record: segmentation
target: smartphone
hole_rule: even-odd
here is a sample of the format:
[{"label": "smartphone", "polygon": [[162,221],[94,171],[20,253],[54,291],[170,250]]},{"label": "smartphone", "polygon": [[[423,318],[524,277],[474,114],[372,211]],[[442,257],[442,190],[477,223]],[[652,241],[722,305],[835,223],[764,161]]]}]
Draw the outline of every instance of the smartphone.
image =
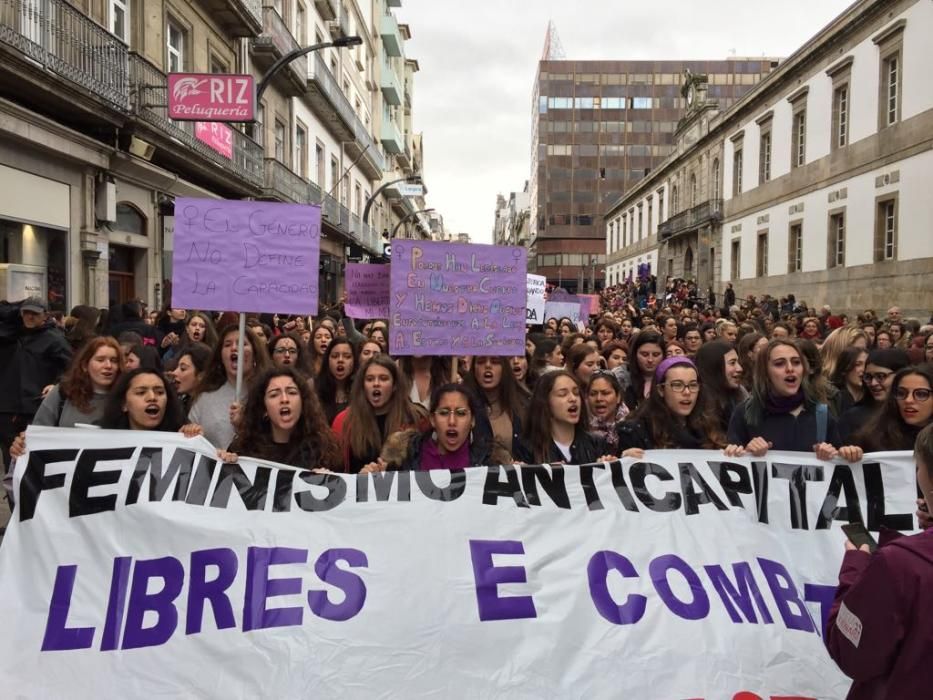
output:
[{"label": "smartphone", "polygon": [[877,542],[872,536],[863,524],[859,522],[843,524],[842,529],[850,541],[858,548],[864,545],[868,545],[871,552],[875,552],[877,548]]}]

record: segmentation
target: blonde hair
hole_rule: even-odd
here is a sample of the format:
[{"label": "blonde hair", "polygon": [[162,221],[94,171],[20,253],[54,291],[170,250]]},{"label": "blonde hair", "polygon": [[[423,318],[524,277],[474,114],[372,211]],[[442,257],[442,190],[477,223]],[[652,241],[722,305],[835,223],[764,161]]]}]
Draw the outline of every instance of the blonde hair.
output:
[{"label": "blonde hair", "polygon": [[850,325],[835,329],[827,336],[820,348],[822,363],[821,372],[827,378],[834,376],[838,361],[844,350],[852,346],[860,339],[864,340],[867,348],[868,344],[868,337],[860,327]]}]

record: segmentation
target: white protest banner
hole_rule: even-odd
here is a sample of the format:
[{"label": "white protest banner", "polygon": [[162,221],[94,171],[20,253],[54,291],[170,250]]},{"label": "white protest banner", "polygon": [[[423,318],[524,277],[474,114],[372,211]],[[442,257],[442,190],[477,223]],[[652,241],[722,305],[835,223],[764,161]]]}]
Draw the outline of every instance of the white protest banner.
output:
[{"label": "white protest banner", "polygon": [[544,322],[546,291],[546,276],[527,274],[527,281],[526,325],[533,325],[540,324]]},{"label": "white protest banner", "polygon": [[544,320],[546,321],[552,318],[559,319],[568,318],[575,324],[581,320],[581,309],[579,301],[575,297],[573,301],[546,301]]},{"label": "white protest banner", "polygon": [[804,454],[774,453],[763,459],[728,459],[713,451],[650,451],[644,459],[575,467],[479,467],[461,472],[392,472],[370,476],[319,474],[252,460],[220,465],[207,442],[166,433],[30,428],[27,456],[17,461],[13,478],[17,504],[0,553],[0,674],[16,697],[293,697],[364,698],[383,697],[638,698],[642,700],[764,698],[842,700],[850,686],[824,650],[821,635],[843,551],[842,521],[861,518],[872,531],[884,524],[906,531],[914,527],[915,470],[907,453],[868,455],[860,465],[831,464]]},{"label": "white protest banner", "polygon": [[346,288],[347,300],[345,304],[345,312],[348,317],[358,319],[367,319],[388,318],[389,312],[390,278],[390,266],[383,264],[351,264],[346,264]]}]

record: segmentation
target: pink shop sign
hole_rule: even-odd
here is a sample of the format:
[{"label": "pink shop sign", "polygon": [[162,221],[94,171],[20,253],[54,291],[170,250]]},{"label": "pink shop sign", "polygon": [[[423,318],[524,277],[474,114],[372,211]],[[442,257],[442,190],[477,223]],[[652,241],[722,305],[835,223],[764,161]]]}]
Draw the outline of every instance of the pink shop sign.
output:
[{"label": "pink shop sign", "polygon": [[178,120],[228,122],[246,122],[255,120],[255,82],[252,75],[244,74],[221,74],[169,73],[168,78],[168,102],[169,118]]},{"label": "pink shop sign", "polygon": [[196,122],[195,127],[195,135],[197,139],[201,141],[220,154],[231,160],[233,159],[233,129],[225,124],[213,122]]}]

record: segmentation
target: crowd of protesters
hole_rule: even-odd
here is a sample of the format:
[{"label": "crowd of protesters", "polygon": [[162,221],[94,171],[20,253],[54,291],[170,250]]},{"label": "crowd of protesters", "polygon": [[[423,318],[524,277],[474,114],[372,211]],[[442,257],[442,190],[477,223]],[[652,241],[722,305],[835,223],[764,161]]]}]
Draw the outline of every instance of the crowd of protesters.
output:
[{"label": "crowd of protesters", "polygon": [[[812,308],[792,296],[737,299],[731,284],[719,295],[679,279],[660,288],[653,277],[606,288],[600,294],[600,312],[584,322],[558,318],[528,329],[525,354],[514,357],[392,357],[388,348],[388,326],[384,320],[350,320],[338,304],[315,317],[260,315],[249,319],[241,353],[236,315],[170,308],[150,314],[136,301],[104,311],[78,305],[67,318],[51,318],[42,299],[0,304],[0,441],[4,465],[25,452],[24,431],[28,425],[179,431],[208,438],[226,461],[248,456],[306,468],[352,473],[392,470],[461,469],[479,465],[521,463],[579,464],[623,457],[639,458],[650,449],[714,449],[732,457],[765,455],[769,450],[809,452],[824,460],[859,461],[865,451],[912,450],[925,427],[928,443],[933,414],[933,321],[904,317],[895,305],[882,314],[868,308],[853,316]],[[846,554],[850,568],[864,569],[867,562],[849,560],[865,553]],[[930,524],[923,498],[917,514],[923,527]],[[243,386],[238,396],[235,377],[242,364]]]}]

